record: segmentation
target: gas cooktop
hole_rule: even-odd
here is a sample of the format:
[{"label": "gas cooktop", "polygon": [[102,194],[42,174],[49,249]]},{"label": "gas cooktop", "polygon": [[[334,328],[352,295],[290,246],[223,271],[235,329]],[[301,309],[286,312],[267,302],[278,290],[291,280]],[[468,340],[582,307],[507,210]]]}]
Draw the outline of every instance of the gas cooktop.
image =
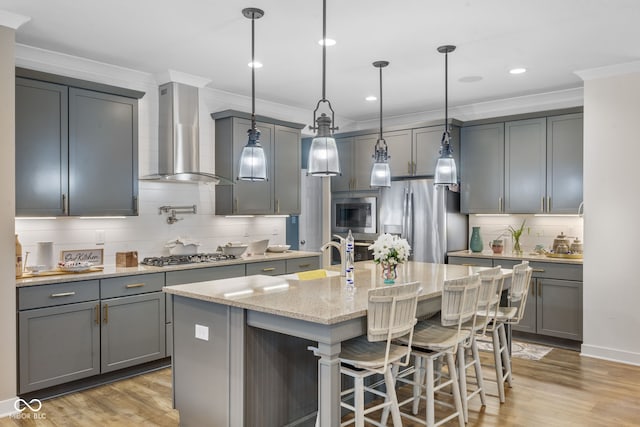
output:
[{"label": "gas cooktop", "polygon": [[199,263],[210,263],[219,261],[232,260],[237,258],[232,255],[225,255],[221,253],[202,253],[204,254],[182,255],[175,255],[156,257],[148,257],[144,258],[141,264],[152,266],[166,266]]}]

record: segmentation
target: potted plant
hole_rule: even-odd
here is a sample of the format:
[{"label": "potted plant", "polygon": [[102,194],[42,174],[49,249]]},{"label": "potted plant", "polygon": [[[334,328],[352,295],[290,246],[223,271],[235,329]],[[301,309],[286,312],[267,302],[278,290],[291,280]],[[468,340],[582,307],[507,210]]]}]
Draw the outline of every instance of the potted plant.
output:
[{"label": "potted plant", "polygon": [[[525,228],[526,219],[522,221],[521,226],[517,229],[512,226],[507,227],[510,233],[513,241],[513,252],[517,254],[522,254],[522,250],[520,244],[520,239]],[[527,228],[527,234],[529,234],[529,228]]]}]

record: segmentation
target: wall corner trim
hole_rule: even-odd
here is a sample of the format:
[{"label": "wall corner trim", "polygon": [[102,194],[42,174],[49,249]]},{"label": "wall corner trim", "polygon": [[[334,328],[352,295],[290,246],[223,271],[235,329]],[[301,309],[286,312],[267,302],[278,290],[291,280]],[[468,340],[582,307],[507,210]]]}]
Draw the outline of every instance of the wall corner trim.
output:
[{"label": "wall corner trim", "polygon": [[0,26],[11,28],[17,30],[21,26],[27,22],[31,20],[31,18],[27,16],[21,15],[11,12],[4,10],[0,10]]}]

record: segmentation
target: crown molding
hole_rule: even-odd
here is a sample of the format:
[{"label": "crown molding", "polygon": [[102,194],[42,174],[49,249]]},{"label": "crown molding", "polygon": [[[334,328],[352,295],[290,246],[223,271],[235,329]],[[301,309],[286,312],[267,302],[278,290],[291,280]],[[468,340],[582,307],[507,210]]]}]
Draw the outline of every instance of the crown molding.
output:
[{"label": "crown molding", "polygon": [[575,71],[573,72],[585,81],[613,77],[627,74],[638,73],[640,72],[640,61],[635,61],[631,62],[612,65],[589,69]]},{"label": "crown molding", "polygon": [[211,79],[174,70],[170,69],[166,71],[156,75],[156,81],[158,85],[170,82],[180,83],[195,87],[202,88],[209,84],[211,81]]}]

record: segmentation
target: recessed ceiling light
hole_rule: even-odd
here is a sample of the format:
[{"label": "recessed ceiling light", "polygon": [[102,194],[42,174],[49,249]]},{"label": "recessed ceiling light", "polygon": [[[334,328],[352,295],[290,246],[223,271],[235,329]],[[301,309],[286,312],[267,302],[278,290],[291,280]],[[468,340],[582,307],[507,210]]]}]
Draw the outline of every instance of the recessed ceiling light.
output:
[{"label": "recessed ceiling light", "polygon": [[248,65],[249,67],[258,69],[263,67],[263,65],[262,63],[258,61],[253,61],[255,62],[249,62]]},{"label": "recessed ceiling light", "polygon": [[528,70],[525,68],[514,68],[509,71],[510,74],[521,74],[526,72]]},{"label": "recessed ceiling light", "polygon": [[333,39],[327,38],[326,39],[322,39],[317,42],[321,45],[332,46],[336,44],[336,41]]},{"label": "recessed ceiling light", "polygon": [[372,102],[377,100],[377,97],[372,95],[365,97],[366,102],[367,101]]}]

